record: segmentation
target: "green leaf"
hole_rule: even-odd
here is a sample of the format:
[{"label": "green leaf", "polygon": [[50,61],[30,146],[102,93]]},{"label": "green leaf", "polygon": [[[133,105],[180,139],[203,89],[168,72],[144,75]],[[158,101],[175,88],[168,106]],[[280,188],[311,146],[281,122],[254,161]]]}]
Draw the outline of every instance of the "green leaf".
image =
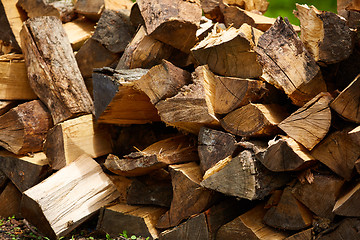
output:
[{"label": "green leaf", "polygon": [[132,234],[131,239],[137,239],[137,238],[134,234],[133,236]]}]

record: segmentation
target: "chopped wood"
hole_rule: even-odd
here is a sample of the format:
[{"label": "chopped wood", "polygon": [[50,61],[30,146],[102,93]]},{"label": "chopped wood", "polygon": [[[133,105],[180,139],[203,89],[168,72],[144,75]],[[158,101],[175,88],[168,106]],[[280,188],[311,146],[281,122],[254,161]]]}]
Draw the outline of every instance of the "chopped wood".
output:
[{"label": "chopped wood", "polygon": [[279,135],[276,139],[269,141],[269,145],[264,155],[260,160],[265,167],[272,171],[278,172],[287,171],[297,171],[305,169],[316,163],[316,159],[312,156],[306,148],[300,144],[290,137]]},{"label": "chopped wood", "polygon": [[112,145],[110,136],[110,132],[107,126],[102,126],[94,122],[93,115],[89,114],[65,121],[56,125],[51,129],[47,133],[43,148],[46,155],[52,168],[57,170],[71,163],[83,154],[86,154],[93,158],[99,157],[107,154],[112,151]]},{"label": "chopped wood", "polygon": [[52,126],[52,122],[50,114],[44,105],[38,100],[34,100],[19,105],[1,116],[0,117],[0,123],[1,127],[0,136],[0,145],[9,151],[18,154],[23,154],[41,151],[43,142],[47,132]]},{"label": "chopped wood", "polygon": [[263,68],[262,79],[278,88],[283,90],[290,98],[295,105],[301,106],[321,92],[326,91],[326,86],[321,74],[320,69],[311,55],[306,49],[294,29],[288,21],[286,17],[284,21],[281,17],[278,17],[272,27],[259,38],[258,43],[255,50],[258,55],[258,60]]},{"label": "chopped wood", "polygon": [[21,215],[37,227],[42,233],[51,238],[56,239],[69,233],[86,220],[99,209],[117,198],[119,194],[111,181],[102,170],[100,166],[91,158],[85,155],[83,155],[69,165],[63,168],[40,183],[24,192],[21,204]]},{"label": "chopped wood", "polygon": [[286,133],[292,138],[301,144],[309,150],[312,150],[325,136],[328,132],[331,124],[331,111],[329,106],[332,99],[332,97],[329,93],[321,93],[316,96],[310,101],[293,113],[288,117],[281,122],[278,126],[281,129]]},{"label": "chopped wood", "polygon": [[50,17],[46,16],[44,17],[33,18],[26,21],[21,31],[22,47],[25,57],[30,85],[36,94],[40,99],[49,109],[55,124],[81,114],[93,112],[93,102],[86,88],[75,60],[70,43],[63,28],[60,20],[55,17]]},{"label": "chopped wood", "polygon": [[359,12],[351,9],[350,8],[352,0],[338,0],[337,3],[337,12],[340,16],[344,17],[347,21],[348,26],[354,29],[355,29],[359,26],[360,14]]},{"label": "chopped wood", "polygon": [[360,220],[356,218],[349,218],[342,220],[335,228],[328,230],[330,231],[325,231],[319,235],[316,239],[319,240],[323,240],[342,239],[340,238],[347,239],[358,239],[360,238],[360,234],[358,230],[360,226]]},{"label": "chopped wood", "polygon": [[253,49],[256,44],[258,39],[262,32],[253,28],[246,24],[245,24],[239,29],[231,27],[229,29],[216,31],[209,35],[195,46],[191,51],[193,55],[200,65],[208,65],[210,70],[215,73],[224,76],[247,78],[258,78],[261,74],[261,67],[256,60],[256,54]]},{"label": "chopped wood", "polygon": [[1,193],[0,196],[0,200],[1,204],[0,205],[0,216],[3,218],[11,218],[15,216],[15,217],[19,218],[20,216],[20,206],[22,194],[21,193],[16,187],[13,183],[9,182]]},{"label": "chopped wood", "polygon": [[0,188],[2,191],[5,187],[9,179],[7,177],[5,173],[3,173],[0,169]]},{"label": "chopped wood", "polygon": [[119,194],[119,196],[116,201],[120,203],[126,203],[127,201],[127,191],[128,189],[131,185],[133,181],[133,179],[127,178],[123,176],[117,175],[113,175],[107,174],[107,176],[108,176],[115,186]]},{"label": "chopped wood", "polygon": [[286,110],[279,105],[273,104],[256,104],[250,103],[229,113],[224,118],[220,120],[221,125],[224,129],[233,134],[240,136],[271,136],[276,135],[279,131],[278,127],[279,123],[283,121],[287,116]]},{"label": "chopped wood", "polygon": [[144,150],[131,153],[121,158],[111,154],[108,156],[104,165],[107,169],[116,174],[126,176],[138,176],[147,174],[157,169],[163,168],[167,165],[194,161],[198,161],[198,157],[197,148],[190,138],[184,135],[179,135],[179,136],[168,138],[155,143],[149,146]]},{"label": "chopped wood", "polygon": [[95,29],[95,23],[86,19],[85,17],[81,17],[73,21],[63,24],[64,29],[68,37],[73,50],[75,51],[79,50],[84,43],[88,39],[92,36],[93,32]]},{"label": "chopped wood", "polygon": [[203,188],[200,184],[202,177],[199,166],[193,162],[177,165],[170,165],[169,168],[172,180],[173,192],[173,198],[171,204],[170,210],[165,213],[159,220],[156,227],[160,229],[164,229],[176,226],[183,220],[188,218],[205,210],[212,204],[216,196],[213,191]]},{"label": "chopped wood", "polygon": [[232,156],[237,147],[236,144],[235,136],[229,133],[224,132],[204,127],[203,126],[200,130],[198,137],[198,152],[200,160],[200,167],[202,174],[212,167],[218,162],[229,156]]},{"label": "chopped wood", "polygon": [[21,192],[23,192],[37,184],[45,178],[50,173],[50,169],[48,160],[43,152],[39,152],[29,156],[19,156],[11,153],[7,151],[0,151],[0,169],[15,185]]},{"label": "chopped wood", "polygon": [[228,3],[226,4],[238,6],[243,9],[249,11],[258,12],[262,14],[265,13],[269,5],[269,2],[266,0],[225,0],[222,2]]},{"label": "chopped wood", "polygon": [[[139,26],[144,26],[145,24],[144,20],[141,14],[138,4],[135,2],[132,6],[130,12],[130,20],[133,26],[137,28],[137,29],[142,28]],[[145,32],[146,32],[145,26],[144,28]]]},{"label": "chopped wood", "polygon": [[155,107],[151,104],[150,100],[146,94],[133,88],[135,81],[141,78],[148,70],[143,69],[121,70],[114,70],[106,68],[96,70],[93,75],[94,98],[95,106],[95,115],[98,122],[113,124],[142,124],[160,120],[160,118]]},{"label": "chopped wood", "polygon": [[313,229],[311,227],[310,229],[304,230],[293,235],[288,237],[289,238],[285,238],[285,240],[310,240],[314,239],[311,237],[313,237],[312,232]]},{"label": "chopped wood", "polygon": [[318,216],[324,218],[333,219],[335,215],[332,211],[338,197],[340,193],[341,188],[345,181],[337,176],[321,174],[314,174],[314,179],[312,183],[303,183],[298,182],[292,189],[292,193],[296,199],[297,199],[314,213]]},{"label": "chopped wood", "polygon": [[0,101],[0,116],[7,112],[8,111],[16,106],[18,102],[16,101]]},{"label": "chopped wood", "polygon": [[147,34],[144,26],[141,26],[131,41],[126,47],[123,54],[120,59],[116,68],[117,70],[126,69],[143,68],[148,69],[162,62],[162,59],[168,59],[173,52],[173,48],[153,38]]},{"label": "chopped wood", "polygon": [[143,76],[139,80],[135,82],[135,88],[140,90],[146,94],[149,98],[152,104],[157,104],[161,100],[175,96],[178,92],[181,87],[190,83],[191,81],[191,75],[190,73],[175,66],[171,63],[163,59],[161,64],[153,67]]},{"label": "chopped wood", "polygon": [[337,200],[335,205],[333,211],[336,215],[352,217],[359,217],[360,215],[360,208],[358,207],[358,203],[360,196],[360,183],[357,183],[356,185],[352,187],[347,191],[339,196],[338,200]]},{"label": "chopped wood", "polygon": [[202,13],[200,3],[198,0],[190,1],[186,1],[178,0],[174,1],[170,0],[158,0],[154,1],[146,0],[137,1],[137,2],[146,26],[147,33],[154,38],[162,42],[172,46],[184,52],[189,52],[196,42],[196,31],[199,26]]},{"label": "chopped wood", "polygon": [[214,21],[215,22],[223,22],[223,16],[220,10],[219,3],[220,5],[220,1],[218,0],[200,0],[201,6],[205,17]]},{"label": "chopped wood", "polygon": [[134,206],[123,204],[120,203],[112,206],[101,209],[97,227],[97,230],[103,231],[107,233],[112,237],[116,237],[125,230],[129,236],[133,235],[138,236],[149,237],[149,239],[158,239],[159,235],[159,231],[155,227],[156,223],[159,218],[166,210],[163,208],[156,207]]},{"label": "chopped wood", "polygon": [[278,229],[291,230],[300,230],[310,226],[312,223],[312,213],[293,196],[291,192],[291,188],[286,187],[283,192],[280,200],[276,206],[272,206],[266,213],[264,217],[264,223],[268,225]]}]

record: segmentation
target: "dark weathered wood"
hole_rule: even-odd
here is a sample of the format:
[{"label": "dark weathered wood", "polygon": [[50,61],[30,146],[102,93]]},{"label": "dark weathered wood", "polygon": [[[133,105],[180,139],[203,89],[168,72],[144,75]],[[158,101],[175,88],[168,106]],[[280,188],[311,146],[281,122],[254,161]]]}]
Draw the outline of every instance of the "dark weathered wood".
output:
[{"label": "dark weathered wood", "polygon": [[205,16],[206,17],[209,19],[213,20],[215,22],[223,22],[223,15],[220,10],[219,3],[221,1],[217,0],[200,0],[201,6]]},{"label": "dark weathered wood", "polygon": [[127,202],[127,191],[133,181],[133,179],[118,175],[108,174],[107,175],[113,183],[115,186],[119,194],[119,197],[117,198],[117,202],[126,204],[125,203]]},{"label": "dark weathered wood", "polygon": [[217,162],[233,154],[237,147],[235,137],[231,134],[208,128],[204,127],[200,129],[198,137],[198,150],[200,161],[200,169],[203,174],[210,168],[214,166]]},{"label": "dark weathered wood", "polygon": [[347,21],[348,26],[355,29],[359,26],[360,14],[360,12],[350,9],[352,8],[351,6],[352,0],[337,0],[337,12],[340,16],[344,17]]},{"label": "dark weathered wood", "polygon": [[48,131],[44,144],[43,150],[48,158],[51,167],[57,170],[69,164],[83,154],[88,154],[90,157],[95,158],[108,154],[112,151],[112,146],[110,132],[107,126],[102,126],[96,123],[92,115],[89,114],[68,120],[58,124]]},{"label": "dark weathered wood", "polygon": [[320,11],[313,6],[311,6],[296,4],[297,11],[294,11],[295,16],[300,20],[301,26],[301,39],[307,49],[313,56],[315,60],[321,64],[333,64],[344,60],[349,57],[352,52],[353,46],[351,29],[347,25],[346,20],[334,13],[325,11]]},{"label": "dark weathered wood", "polygon": [[15,107],[18,103],[17,101],[0,101],[0,116],[7,112],[11,109]]},{"label": "dark weathered wood", "polygon": [[146,28],[149,35],[158,40],[172,46],[185,52],[189,52],[190,48],[195,44],[196,38],[196,31],[200,23],[202,11],[201,10],[200,1],[196,0],[195,1],[169,0],[158,0],[154,1],[148,0],[142,0],[137,2],[145,23]]},{"label": "dark weathered wood", "polygon": [[5,173],[3,173],[0,169],[0,189],[3,190],[7,183],[9,179],[7,177]]},{"label": "dark weathered wood", "polygon": [[297,233],[293,235],[288,237],[289,238],[285,238],[285,240],[311,240],[313,239],[312,232],[312,228],[305,230]]},{"label": "dark weathered wood", "polygon": [[[140,11],[138,4],[136,2],[132,5],[130,13],[130,20],[133,26],[137,28],[138,30],[140,25],[145,25],[145,23]],[[144,27],[144,29],[146,33],[146,29]]]},{"label": "dark weathered wood", "polygon": [[83,155],[71,164],[56,172],[45,180],[24,192],[21,204],[21,215],[40,230],[44,234],[52,239],[56,239],[69,233],[87,219],[99,209],[117,198],[119,194],[111,181],[105,174],[98,163],[90,157]]},{"label": "dark weathered wood", "polygon": [[165,213],[159,220],[156,227],[160,229],[164,229],[176,226],[183,220],[188,218],[205,210],[212,204],[216,196],[214,192],[200,186],[200,182],[202,177],[199,166],[193,162],[177,165],[170,165],[169,167],[172,180],[173,192],[173,198],[171,204],[170,210]]},{"label": "dark weathered wood", "polygon": [[328,132],[331,124],[331,111],[329,105],[333,97],[328,93],[320,93],[310,101],[293,113],[288,117],[281,122],[278,126],[286,133],[292,138],[301,144],[309,150],[313,149],[325,136]]},{"label": "dark weathered wood", "polygon": [[41,151],[43,142],[47,132],[52,126],[51,115],[43,104],[38,100],[33,100],[33,101],[24,103],[17,106],[1,116],[0,117],[0,125],[2,126],[0,132],[0,146],[16,154],[23,154]]},{"label": "dark weathered wood", "polygon": [[312,183],[303,183],[298,182],[292,190],[292,193],[296,199],[297,199],[318,216],[324,218],[333,219],[335,215],[332,211],[341,189],[344,183],[344,180],[338,177],[332,175],[314,174],[313,177],[314,178]]},{"label": "dark weathered wood", "polygon": [[210,70],[215,73],[224,76],[247,78],[258,78],[261,74],[261,65],[256,60],[256,54],[253,50],[256,44],[258,39],[262,32],[249,26],[246,24],[239,29],[233,28],[233,27],[226,30],[221,30],[218,32],[213,32],[191,49],[193,55],[200,65],[208,65]]},{"label": "dark weathered wood", "polygon": [[10,218],[14,216],[18,218],[20,218],[20,206],[22,194],[21,193],[16,187],[13,183],[9,182],[1,193],[0,196],[0,216],[4,218]]},{"label": "dark weathered wood", "polygon": [[153,67],[143,76],[139,80],[135,82],[135,88],[140,90],[146,94],[149,98],[152,104],[156,104],[161,100],[172,97],[178,93],[179,89],[185,85],[189,84],[191,81],[191,75],[189,72],[175,66],[171,63],[163,59],[161,64]]},{"label": "dark weathered wood", "polygon": [[0,151],[0,169],[16,186],[21,192],[23,192],[37,184],[45,178],[50,172],[50,168],[48,164],[48,160],[43,152],[39,152],[34,154],[30,156],[18,156],[6,151]]},{"label": "dark weathered wood", "polygon": [[157,169],[163,168],[167,165],[194,161],[198,161],[197,147],[191,138],[184,135],[181,135],[169,138],[155,143],[149,146],[145,150],[133,152],[131,154],[123,156],[123,158],[120,158],[114,155],[110,154],[107,158],[104,165],[107,169],[116,174],[126,176],[138,176],[147,174]]},{"label": "dark weathered wood", "polygon": [[359,188],[360,190],[360,185],[358,182],[357,184],[349,189],[338,198],[334,207],[333,212],[338,215],[352,217],[359,217],[360,215],[360,209],[358,205],[358,202],[360,197],[360,193]]},{"label": "dark weathered wood", "polygon": [[59,19],[46,16],[42,17],[29,19],[24,25],[21,31],[22,47],[25,57],[30,85],[36,94],[45,105],[49,108],[55,124],[81,114],[93,112],[93,103],[82,78],[74,57],[71,46]]},{"label": "dark weathered wood", "polygon": [[155,207],[133,206],[120,203],[112,206],[101,209],[100,214],[98,221],[97,230],[99,230],[108,233],[112,237],[116,237],[125,230],[129,237],[133,235],[137,236],[141,236],[145,238],[149,236],[149,239],[158,239],[159,231],[155,227],[156,222],[159,218],[166,210],[163,208]]},{"label": "dark weathered wood", "polygon": [[258,55],[258,60],[263,68],[263,72],[261,78],[278,88],[283,90],[290,98],[295,105],[301,106],[321,92],[326,91],[326,86],[321,74],[320,69],[316,62],[309,52],[306,49],[294,29],[288,21],[286,17],[284,21],[281,17],[278,17],[273,26],[260,37],[255,50]]},{"label": "dark weathered wood", "polygon": [[349,218],[342,220],[338,225],[338,226],[334,228],[329,231],[325,231],[319,235],[316,239],[319,240],[323,240],[344,239],[360,239],[360,234],[358,230],[360,227],[360,220],[356,218]]}]

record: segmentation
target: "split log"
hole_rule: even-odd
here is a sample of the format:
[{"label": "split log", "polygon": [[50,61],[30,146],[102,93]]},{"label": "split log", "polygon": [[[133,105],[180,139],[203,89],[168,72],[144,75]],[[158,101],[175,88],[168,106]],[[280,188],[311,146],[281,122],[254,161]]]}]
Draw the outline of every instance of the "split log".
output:
[{"label": "split log", "polygon": [[63,24],[63,27],[67,35],[73,50],[76,51],[80,49],[81,47],[85,42],[85,41],[91,37],[92,33],[95,29],[95,23],[86,19],[87,18],[81,17],[73,21]]},{"label": "split log", "polygon": [[50,169],[48,160],[43,152],[39,152],[34,154],[30,156],[18,156],[6,151],[0,151],[0,169],[15,185],[21,192],[23,192],[37,184],[41,181],[50,173]]},{"label": "split log", "polygon": [[151,103],[155,105],[161,100],[175,96],[178,92],[181,87],[190,83],[191,81],[191,75],[190,73],[175,66],[171,63],[163,59],[161,64],[153,67],[143,76],[139,80],[135,82],[135,88],[140,90],[146,94],[149,98]]},{"label": "split log", "polygon": [[278,126],[281,129],[286,133],[292,138],[301,144],[309,150],[312,150],[325,136],[328,132],[331,124],[331,111],[329,106],[332,99],[332,96],[328,93],[320,93],[307,103],[281,122]]},{"label": "split log", "polygon": [[264,167],[255,157],[255,155],[252,151],[244,150],[235,157],[230,156],[220,161],[211,168],[206,171],[203,177],[202,186],[223,193],[223,194],[251,200],[262,199],[271,193],[270,192],[282,186],[288,182],[291,178],[286,174],[282,174],[271,172]]},{"label": "split log", "polygon": [[223,15],[221,11],[220,10],[219,3],[221,2],[218,0],[200,0],[201,6],[205,17],[214,21],[215,22],[223,22]]},{"label": "split log", "polygon": [[214,28],[215,27],[219,27],[219,25],[217,24],[215,24],[209,19],[204,16],[202,16],[200,23],[200,25],[196,33],[197,41],[202,41]]},{"label": "split log", "polygon": [[357,123],[360,123],[360,105],[359,101],[360,95],[360,75],[358,75],[332,102],[330,105],[331,108],[336,111],[339,115],[347,120]]},{"label": "split log", "polygon": [[36,227],[44,234],[50,238],[56,239],[69,233],[86,220],[99,209],[117,198],[119,194],[111,181],[103,172],[100,166],[90,157],[83,155],[75,161],[52,175],[42,182],[24,192],[21,204],[21,215]]},{"label": "split log", "polygon": [[193,55],[200,65],[208,65],[210,70],[215,73],[224,76],[247,78],[255,78],[261,76],[261,67],[256,60],[256,53],[252,50],[256,44],[258,39],[262,32],[253,28],[246,24],[245,24],[239,29],[237,29],[232,27],[226,30],[221,30],[218,32],[214,32],[196,45],[191,51]]},{"label": "split log", "polygon": [[0,117],[0,123],[1,127],[0,136],[0,146],[16,154],[23,154],[41,151],[43,142],[47,132],[52,126],[52,122],[50,114],[44,105],[38,100],[34,100],[32,101],[21,104],[14,108],[13,108]]},{"label": "split log", "polygon": [[7,177],[5,173],[3,173],[0,169],[0,190],[3,190],[8,182],[9,179]]},{"label": "split log", "polygon": [[287,116],[286,110],[279,105],[273,104],[256,104],[250,103],[227,114],[224,118],[220,120],[221,125],[224,129],[233,134],[240,136],[269,136],[276,135],[279,131],[278,124],[284,120]]},{"label": "split log", "polygon": [[352,35],[350,28],[348,27],[345,19],[332,12],[320,11],[313,6],[309,7],[305,4],[305,5],[296,4],[297,11],[294,11],[295,16],[300,20],[301,26],[301,39],[307,49],[313,56],[315,60],[321,64],[333,64],[339,62],[348,58],[352,52],[353,48]]},{"label": "split log", "polygon": [[228,4],[231,5],[239,6],[241,8],[248,11],[258,12],[262,14],[265,13],[268,7],[269,3],[267,0],[224,0],[223,2]]},{"label": "split log", "polygon": [[235,137],[231,134],[224,132],[204,127],[200,129],[198,137],[198,152],[200,160],[200,167],[202,174],[212,167],[218,162],[229,156],[232,156],[237,147]]},{"label": "split log", "polygon": [[199,26],[202,13],[200,3],[200,1],[184,1],[180,0],[174,1],[169,0],[165,1],[159,1],[142,0],[137,2],[138,5],[144,20],[147,32],[150,36],[158,40],[182,51],[187,53],[194,45],[196,41],[196,31]]},{"label": "split log", "polygon": [[63,22],[69,22],[76,17],[74,10],[74,5],[72,1],[58,1],[36,0],[37,1],[29,0],[18,0],[16,5],[27,13],[27,16],[30,18],[45,16],[54,16],[58,18]]},{"label": "split log", "polygon": [[[131,8],[130,13],[130,20],[133,26],[138,29],[142,25],[144,26],[145,24],[144,20],[141,14],[138,4],[135,1]],[[146,29],[144,27],[145,33],[146,31]]]},{"label": "split log", "polygon": [[158,64],[160,64],[162,59],[168,59],[173,51],[172,47],[152,38],[151,36],[147,35],[145,27],[141,26],[134,37],[131,41],[126,47],[123,54],[120,59],[118,64],[116,68],[117,70],[126,69],[143,68],[148,69]]},{"label": "split log", "polygon": [[22,47],[25,57],[30,85],[36,94],[45,105],[50,109],[53,120],[55,124],[81,114],[93,112],[93,102],[86,88],[80,72],[75,61],[71,46],[65,32],[59,19],[55,17],[49,17],[45,17],[33,18],[26,21],[21,31]]},{"label": "split log", "polygon": [[157,169],[163,168],[167,165],[194,161],[198,161],[198,157],[197,148],[190,138],[184,135],[180,135],[178,136],[162,140],[151,145],[142,151],[134,152],[121,158],[111,154],[107,158],[104,165],[107,169],[116,174],[126,176],[139,176],[147,174]]},{"label": "split log", "polygon": [[313,239],[312,232],[313,229],[311,228],[306,230],[305,230],[297,233],[287,238],[284,239],[286,240],[311,240]]},{"label": "split log", "polygon": [[321,92],[326,91],[326,86],[321,74],[320,69],[311,55],[306,49],[294,29],[288,21],[286,17],[284,21],[281,17],[278,17],[272,27],[261,36],[255,49],[255,50],[258,55],[258,60],[263,68],[262,79],[278,88],[283,90],[290,98],[295,105],[301,106]]},{"label": "split log", "polygon": [[275,172],[292,171],[297,171],[305,169],[316,163],[316,159],[311,155],[307,149],[297,142],[290,137],[280,135],[276,139],[269,141],[269,145],[264,155],[260,160],[264,166],[270,170]]},{"label": "split log", "polygon": [[346,129],[342,131],[338,131],[333,133],[328,136],[313,149],[311,153],[313,157],[320,161],[327,166],[333,171],[340,176],[349,181],[353,175],[353,172],[355,164],[360,155],[360,149],[358,144],[352,140]]},{"label": "split log", "polygon": [[16,187],[13,183],[9,182],[1,193],[0,196],[0,216],[3,218],[9,218],[14,216],[19,218],[20,216],[20,206],[22,194],[21,193]]},{"label": "split log", "polygon": [[289,187],[286,187],[283,192],[280,200],[276,206],[272,206],[266,213],[264,217],[264,223],[270,226],[278,229],[291,230],[300,230],[310,226],[312,223],[312,214],[309,209],[308,209],[297,200],[293,196]]},{"label": "split log", "polygon": [[192,76],[194,82],[181,88],[177,95],[158,102],[155,106],[157,109],[162,120],[167,124],[192,133],[197,134],[202,126],[218,126],[219,122],[215,115],[210,97],[212,87],[206,79],[206,72],[203,71],[205,67],[203,66],[198,66]]},{"label": "split log", "polygon": [[348,8],[350,7],[351,9],[351,4],[352,0],[338,0],[337,3],[337,12],[340,16],[344,17],[347,21],[348,26],[354,29],[355,29],[359,26],[360,14],[358,11],[355,11]]},{"label": "split log", "polygon": [[105,68],[103,69],[97,69],[93,75],[94,98],[95,108],[95,114],[97,121],[101,123],[118,124],[142,124],[160,120],[159,116],[155,107],[151,104],[150,100],[146,94],[140,91],[134,89],[134,82],[139,79],[149,71],[144,69],[120,70],[114,70]]},{"label": "split log", "polygon": [[11,52],[15,52],[19,53],[21,52],[20,43],[20,31],[22,27],[22,21],[26,18],[25,14],[20,11],[16,6],[17,0],[0,0],[0,25],[2,26],[0,29],[0,53],[6,54]]},{"label": "split log", "polygon": [[240,239],[257,240],[280,240],[286,238],[288,234],[282,231],[266,226],[263,222],[263,218],[265,215],[266,211],[264,208],[264,204],[262,203],[250,210],[236,218],[232,221],[222,226],[217,233],[216,240]]},{"label": "split log", "polygon": [[0,116],[2,115],[11,109],[15,107],[18,103],[17,101],[0,101]]},{"label": "split log", "polygon": [[99,157],[107,154],[112,151],[111,139],[109,130],[106,126],[102,126],[94,122],[93,116],[89,114],[65,121],[56,125],[47,133],[43,149],[49,161],[49,163],[52,168],[57,170],[71,163],[83,154],[86,154],[93,158]]},{"label": "split log", "polygon": [[360,217],[360,209],[358,205],[359,200],[360,196],[360,183],[357,183],[357,184],[341,195],[336,202],[333,211],[336,215],[338,215],[350,217]]},{"label": "split log", "polygon": [[314,178],[312,183],[307,182],[303,184],[299,182],[292,188],[292,193],[296,199],[297,199],[314,213],[318,216],[324,218],[333,219],[335,215],[332,211],[340,192],[341,188],[344,184],[344,180],[338,177],[331,175],[317,174],[312,175]]},{"label": "split log", "polygon": [[37,97],[32,89],[31,89],[27,75],[25,62],[21,55],[8,54],[10,55],[6,55],[0,56],[0,99],[5,100],[29,100],[36,99]]},{"label": "split log", "polygon": [[128,178],[118,175],[113,175],[107,174],[107,175],[113,183],[115,186],[119,194],[119,196],[116,201],[120,203],[124,203],[124,205],[127,201],[127,189],[129,188],[133,181],[133,179]]},{"label": "split log", "polygon": [[166,211],[164,208],[154,207],[134,206],[123,204],[116,204],[116,205],[104,208],[101,209],[97,227],[96,229],[107,233],[113,237],[117,236],[124,231],[126,231],[128,236],[132,236],[132,235],[145,237],[149,237],[149,239],[158,239],[159,231],[155,227],[155,225],[160,216]]},{"label": "split log", "polygon": [[[184,164],[176,165],[170,165],[169,167],[172,180],[173,192],[173,198],[171,204],[170,210],[160,217],[156,227],[160,229],[164,229],[176,226],[183,220],[188,218],[205,210],[211,205],[216,197],[215,193],[212,191],[204,188],[199,185],[202,177],[199,166],[193,162]],[[184,196],[188,196],[185,199]]]},{"label": "split log", "polygon": [[338,226],[333,229],[330,229],[330,231],[325,231],[316,238],[318,240],[323,240],[344,239],[360,239],[360,234],[358,230],[360,227],[360,220],[356,218],[349,218],[342,220],[338,225]]}]

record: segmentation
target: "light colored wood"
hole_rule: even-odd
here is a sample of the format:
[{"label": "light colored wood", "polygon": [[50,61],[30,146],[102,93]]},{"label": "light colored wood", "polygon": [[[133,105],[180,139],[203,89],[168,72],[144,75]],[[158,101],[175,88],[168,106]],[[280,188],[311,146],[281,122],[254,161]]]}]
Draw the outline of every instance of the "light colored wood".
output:
[{"label": "light colored wood", "polygon": [[54,126],[47,134],[44,144],[44,151],[48,158],[50,164],[53,169],[59,169],[71,163],[83,154],[87,154],[93,158],[99,157],[107,154],[112,151],[111,139],[109,130],[106,126],[102,126],[96,123],[91,114],[86,115],[65,121]]},{"label": "light colored wood", "polygon": [[2,115],[8,111],[12,108],[16,106],[17,102],[18,101],[0,101],[0,116]]},{"label": "light colored wood", "polygon": [[312,150],[325,136],[328,132],[331,124],[331,111],[329,105],[333,97],[328,93],[320,93],[310,101],[293,113],[288,117],[281,122],[278,126],[286,133],[292,138],[301,144],[309,150]]},{"label": "light colored wood", "polygon": [[83,155],[75,161],[49,177],[47,179],[24,192],[21,205],[21,215],[25,218],[47,236],[56,239],[69,233],[87,219],[99,209],[117,198],[119,194],[111,181],[105,174],[98,163],[88,156]]},{"label": "light colored wood", "polygon": [[79,50],[81,46],[85,43],[86,40],[90,38],[93,33],[95,29],[95,23],[86,19],[87,18],[81,17],[73,21],[63,24],[64,29],[69,39],[71,45],[74,51]]},{"label": "light colored wood", "polygon": [[263,14],[264,13],[265,13],[268,7],[269,3],[267,0],[226,0],[222,1],[230,5],[235,5],[240,7],[245,10],[250,11],[259,12]]}]

